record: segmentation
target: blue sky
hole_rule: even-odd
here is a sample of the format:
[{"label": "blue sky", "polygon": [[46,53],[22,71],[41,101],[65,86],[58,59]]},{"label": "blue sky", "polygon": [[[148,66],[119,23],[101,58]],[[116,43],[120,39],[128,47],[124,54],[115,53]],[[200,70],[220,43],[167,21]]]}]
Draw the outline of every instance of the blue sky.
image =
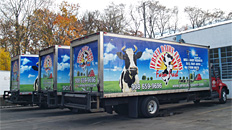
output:
[{"label": "blue sky", "polygon": [[32,67],[32,66],[36,66],[37,61],[38,63],[39,58],[37,57],[33,57],[21,56],[20,67],[20,84],[34,84],[34,82],[36,78],[38,75],[38,71],[35,71]]},{"label": "blue sky", "polygon": [[[136,45],[138,49],[137,53],[138,51],[144,52],[143,53],[140,59],[137,60],[137,65],[139,69],[139,79],[141,80],[143,75],[145,75],[148,77],[153,77],[154,80],[158,80],[162,79],[158,77],[156,79],[156,73],[155,75],[156,70],[152,69],[150,69],[150,62],[154,51],[162,45],[170,45],[175,49],[174,52],[177,51],[180,55],[181,60],[183,65],[183,70],[179,71],[178,72],[178,77],[173,77],[170,79],[179,79],[180,76],[188,76],[188,71],[185,59],[188,59],[187,52],[186,50],[190,50],[191,53],[189,59],[194,59],[194,55],[199,55],[197,57],[202,61],[199,66],[198,64],[199,70],[193,70],[189,71],[192,73],[194,71],[196,75],[197,73],[201,74],[202,78],[207,78],[209,77],[208,66],[208,50],[206,49],[186,46],[182,47],[178,45],[164,44],[148,42],[137,40],[127,39],[117,38],[106,36],[104,38],[104,55],[103,53],[104,59],[104,81],[118,81],[125,63],[124,62],[124,61],[118,58],[116,54],[118,52],[122,52],[121,49],[125,44],[126,48],[130,48],[134,49],[134,45]],[[163,71],[161,70],[158,72],[160,73]],[[177,71],[173,71],[174,74]]]}]

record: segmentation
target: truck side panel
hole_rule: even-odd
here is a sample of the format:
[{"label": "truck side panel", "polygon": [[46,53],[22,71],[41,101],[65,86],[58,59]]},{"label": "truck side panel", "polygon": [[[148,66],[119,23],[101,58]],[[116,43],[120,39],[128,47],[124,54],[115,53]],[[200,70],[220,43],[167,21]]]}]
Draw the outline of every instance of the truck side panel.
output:
[{"label": "truck side panel", "polygon": [[10,89],[11,91],[15,91],[19,90],[18,86],[19,82],[19,73],[20,75],[19,66],[19,62],[18,61],[20,60],[16,59],[18,60],[11,61],[11,81],[10,85],[11,83]]},{"label": "truck side panel", "polygon": [[209,77],[208,54],[208,48],[202,47],[189,46],[178,44],[162,43],[151,41],[147,41],[108,36],[104,36],[104,53],[103,51],[104,59],[104,71],[103,69],[104,77],[104,94],[117,93],[137,93],[135,92],[148,93],[153,91],[174,90],[192,90],[196,91],[200,90],[209,89]]},{"label": "truck side panel", "polygon": [[53,90],[53,84],[54,76],[53,78],[54,73],[53,75],[54,63],[54,55],[53,53],[49,53],[51,54],[43,55],[41,58],[41,63],[40,67],[41,73],[40,71],[41,75],[41,80],[40,78],[41,82],[40,80],[41,86],[41,90]]},{"label": "truck side panel", "polygon": [[71,90],[70,85],[70,49],[58,48],[58,52],[57,69],[57,92],[66,92]]},{"label": "truck side panel", "polygon": [[38,75],[38,67],[36,71],[33,66],[39,67],[35,64],[37,63],[39,58],[38,57],[26,56],[21,56],[20,61],[20,92],[30,92],[34,91],[34,87],[35,81]]},{"label": "truck side panel", "polygon": [[73,90],[76,91],[82,92],[87,91],[97,92],[98,91],[97,87],[98,81],[98,41],[93,41],[86,44],[77,46],[72,48],[73,50],[73,80]]}]

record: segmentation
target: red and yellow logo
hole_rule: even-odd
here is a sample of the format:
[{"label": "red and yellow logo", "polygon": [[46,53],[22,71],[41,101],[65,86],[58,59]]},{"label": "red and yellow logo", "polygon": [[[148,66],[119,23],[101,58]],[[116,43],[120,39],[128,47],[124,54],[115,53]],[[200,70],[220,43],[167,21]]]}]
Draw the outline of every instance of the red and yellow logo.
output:
[{"label": "red and yellow logo", "polygon": [[78,66],[81,67],[84,69],[87,67],[85,66],[90,66],[90,62],[93,61],[93,56],[91,48],[87,47],[89,46],[83,46],[85,47],[81,47],[83,48],[79,51],[77,59],[77,63],[81,64]]},{"label": "red and yellow logo", "polygon": [[[175,51],[175,48],[169,45],[162,45],[155,50],[151,59],[150,66],[150,68],[156,70],[156,77],[161,77],[162,79],[166,84],[167,85],[170,78],[171,77],[178,77],[178,72],[179,70],[183,70],[183,66],[181,60],[181,58],[178,52],[179,51]],[[175,73],[173,73],[173,71],[178,71]],[[162,71],[160,74],[159,71]]]}]

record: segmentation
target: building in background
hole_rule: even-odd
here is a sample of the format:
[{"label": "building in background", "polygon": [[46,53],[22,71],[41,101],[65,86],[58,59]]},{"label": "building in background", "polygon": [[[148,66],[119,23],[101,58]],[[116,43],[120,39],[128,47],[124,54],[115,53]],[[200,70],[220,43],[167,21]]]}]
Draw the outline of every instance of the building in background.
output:
[{"label": "building in background", "polygon": [[10,89],[10,71],[4,71],[0,70],[0,98],[4,93],[4,91],[9,91]]},{"label": "building in background", "polygon": [[195,29],[193,29],[174,34],[158,38],[161,40],[174,41],[178,42],[182,42],[196,44],[207,46],[210,46],[210,62],[216,67],[214,68],[219,68],[221,73],[219,74],[223,82],[227,84],[228,88],[230,89],[230,93],[228,97],[228,98],[232,99],[232,20],[228,20],[223,22],[206,26]]}]

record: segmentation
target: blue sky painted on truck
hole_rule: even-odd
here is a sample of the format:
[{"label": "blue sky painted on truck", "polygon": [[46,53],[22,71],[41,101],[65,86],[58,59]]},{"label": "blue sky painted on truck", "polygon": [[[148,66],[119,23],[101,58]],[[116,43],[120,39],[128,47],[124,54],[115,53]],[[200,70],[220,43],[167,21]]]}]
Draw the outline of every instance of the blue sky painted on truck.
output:
[{"label": "blue sky painted on truck", "polygon": [[32,67],[32,66],[36,66],[39,67],[35,64],[39,61],[39,58],[37,57],[33,57],[21,56],[20,65],[20,84],[34,84],[34,82],[38,75],[38,71],[34,70]]},{"label": "blue sky painted on truck", "polygon": [[58,48],[58,56],[57,71],[57,83],[70,83],[70,49]]},{"label": "blue sky painted on truck", "polygon": [[[104,81],[118,81],[122,71],[125,64],[123,60],[119,59],[116,53],[118,52],[122,52],[121,48],[125,45],[127,49],[128,48],[132,48],[134,51],[134,45],[136,45],[138,49],[137,53],[138,51],[144,52],[143,53],[140,59],[137,60],[137,65],[139,73],[139,78],[141,81],[143,74],[147,77],[153,77],[153,80],[161,80],[161,79],[158,75],[156,79],[156,70],[152,69],[150,69],[150,64],[152,56],[154,52],[157,48],[161,49],[160,46],[163,45],[169,45],[173,47],[175,49],[174,52],[176,51],[179,53],[183,67],[183,70],[179,70],[178,73],[178,77],[171,77],[171,79],[179,79],[180,75],[182,78],[183,76],[188,77],[189,74],[187,69],[188,65],[186,65],[186,61],[184,61],[184,59],[188,59],[187,50],[191,51],[190,52],[189,59],[194,59],[194,56],[198,55],[202,61],[199,66],[199,70],[190,69],[190,73],[201,74],[202,79],[207,78],[205,79],[209,78],[208,65],[208,50],[204,48],[199,48],[187,46],[173,45],[174,44],[157,43],[148,41],[134,40],[133,39],[117,38],[108,36],[104,36],[104,55]],[[164,70],[160,70],[159,73],[160,73]],[[174,70],[173,73],[174,73],[178,72]]]}]

